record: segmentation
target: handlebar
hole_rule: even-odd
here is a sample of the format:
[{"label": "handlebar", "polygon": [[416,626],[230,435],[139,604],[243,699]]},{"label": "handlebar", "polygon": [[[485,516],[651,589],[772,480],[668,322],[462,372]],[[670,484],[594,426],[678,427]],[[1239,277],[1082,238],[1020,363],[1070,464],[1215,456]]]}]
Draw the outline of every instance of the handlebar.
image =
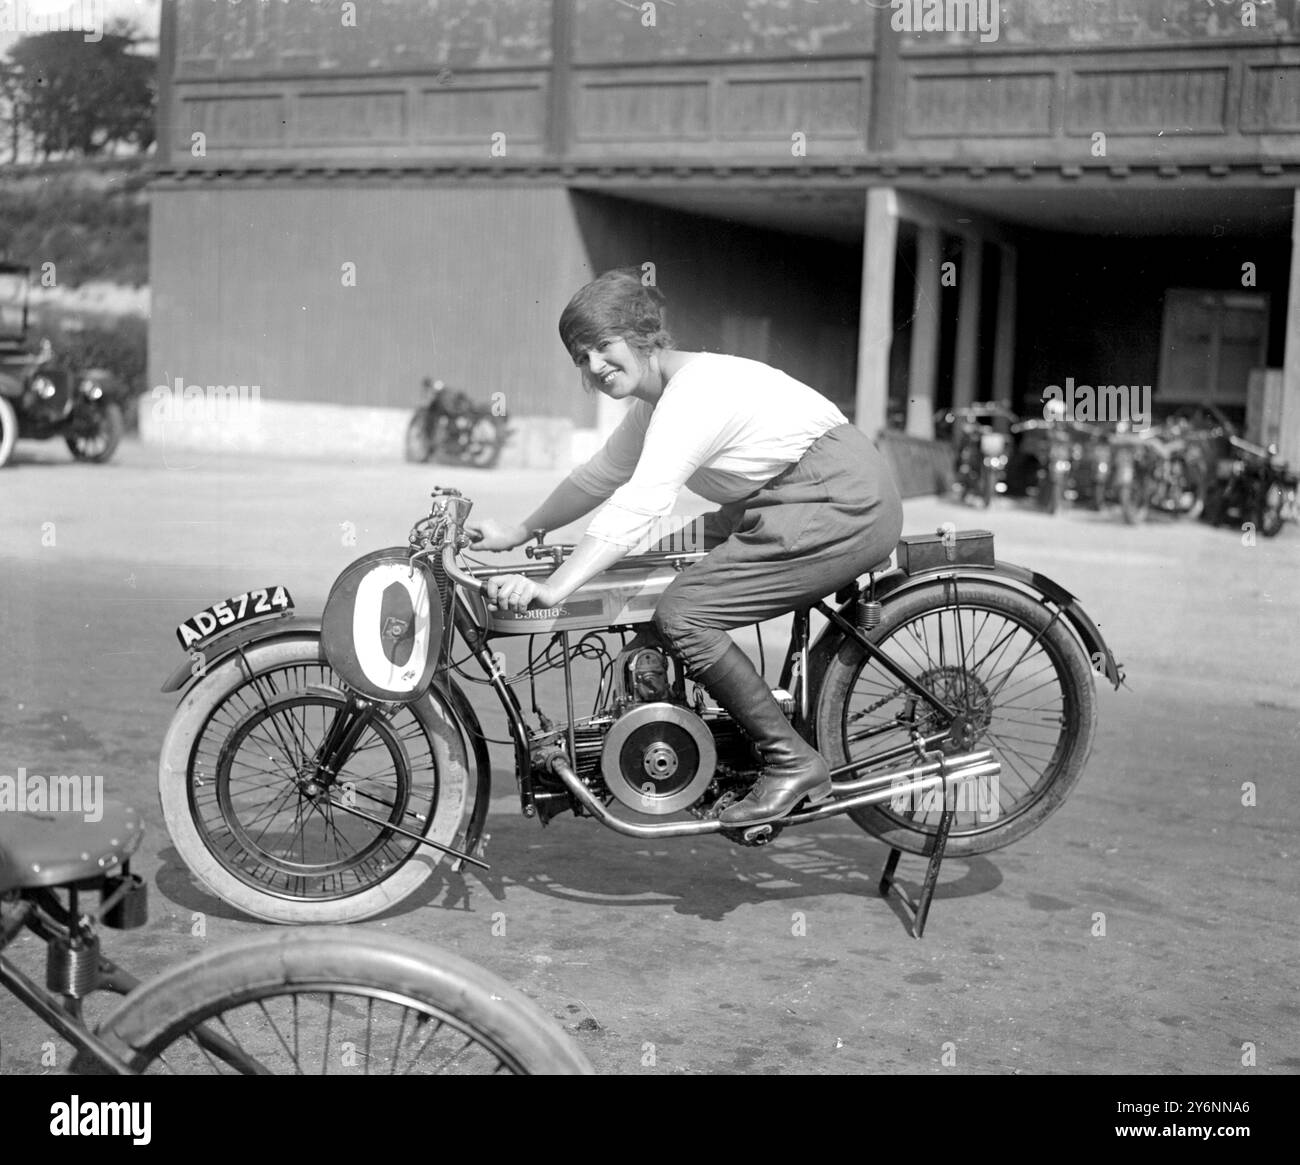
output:
[{"label": "handlebar", "polygon": [[[469,544],[463,531],[472,503],[456,490],[440,488],[434,491],[435,504],[433,513],[416,524],[409,539],[413,553],[423,558],[440,551],[442,568],[449,580],[469,592],[488,597],[487,579],[508,574],[545,577],[557,568],[576,548],[573,544],[558,544],[527,546],[524,553],[536,563],[483,568],[476,574],[463,569],[455,559],[459,550]],[[680,570],[705,557],[706,551],[652,551],[645,554],[628,556],[605,568],[610,571],[666,567]],[[435,540],[441,540],[441,548],[435,546]]]},{"label": "handlebar", "polygon": [[442,554],[442,565],[446,574],[453,582],[469,591],[478,593],[487,598],[487,583],[463,570],[459,566],[456,561],[456,549],[454,545],[448,544],[443,547]]}]

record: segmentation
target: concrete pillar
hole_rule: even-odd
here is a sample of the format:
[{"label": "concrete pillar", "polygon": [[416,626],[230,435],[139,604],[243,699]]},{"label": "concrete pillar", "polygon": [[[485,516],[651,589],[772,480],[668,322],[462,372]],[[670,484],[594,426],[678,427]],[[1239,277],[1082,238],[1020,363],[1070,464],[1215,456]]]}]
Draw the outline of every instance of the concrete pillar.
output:
[{"label": "concrete pillar", "polygon": [[889,388],[890,349],[893,336],[893,295],[898,222],[896,198],[893,189],[880,187],[868,190],[866,198],[860,305],[855,414],[855,424],[873,439],[885,426]]},{"label": "concrete pillar", "polygon": [[1300,464],[1300,189],[1293,193],[1293,213],[1291,259],[1286,318],[1281,412],[1278,444],[1280,455],[1294,467]]},{"label": "concrete pillar", "polygon": [[958,293],[959,297],[954,372],[953,405],[959,407],[974,403],[979,371],[979,328],[981,308],[983,241],[981,237],[967,234],[963,239],[961,262],[958,272]]},{"label": "concrete pillar", "polygon": [[1003,245],[1000,249],[1001,258],[999,275],[992,391],[992,399],[1010,407],[1012,403],[1014,365],[1017,291],[1016,274],[1017,253],[1014,247]]},{"label": "concrete pillar", "polygon": [[906,434],[931,439],[934,434],[933,419],[940,341],[939,313],[941,241],[939,227],[921,223],[918,227],[918,245],[907,404]]}]

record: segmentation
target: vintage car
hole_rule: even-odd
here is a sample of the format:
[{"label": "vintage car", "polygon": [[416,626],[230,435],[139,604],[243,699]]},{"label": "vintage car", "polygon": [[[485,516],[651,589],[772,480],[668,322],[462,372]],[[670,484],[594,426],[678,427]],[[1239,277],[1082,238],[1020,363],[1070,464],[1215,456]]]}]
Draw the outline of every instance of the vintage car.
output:
[{"label": "vintage car", "polygon": [[76,459],[92,462],[106,462],[118,447],[124,427],[120,387],[106,369],[74,369],[58,358],[48,340],[33,345],[29,336],[29,269],[20,265],[0,262],[0,467],[10,461],[17,438],[44,439],[61,436]]}]

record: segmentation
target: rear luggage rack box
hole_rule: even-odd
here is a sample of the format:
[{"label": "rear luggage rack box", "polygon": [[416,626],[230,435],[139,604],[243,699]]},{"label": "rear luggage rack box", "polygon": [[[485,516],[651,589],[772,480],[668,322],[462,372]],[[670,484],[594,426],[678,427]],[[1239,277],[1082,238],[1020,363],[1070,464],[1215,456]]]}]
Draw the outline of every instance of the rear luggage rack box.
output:
[{"label": "rear luggage rack box", "polygon": [[994,535],[987,530],[946,531],[940,530],[933,534],[907,535],[900,538],[896,550],[898,567],[907,575],[957,565],[995,566]]}]

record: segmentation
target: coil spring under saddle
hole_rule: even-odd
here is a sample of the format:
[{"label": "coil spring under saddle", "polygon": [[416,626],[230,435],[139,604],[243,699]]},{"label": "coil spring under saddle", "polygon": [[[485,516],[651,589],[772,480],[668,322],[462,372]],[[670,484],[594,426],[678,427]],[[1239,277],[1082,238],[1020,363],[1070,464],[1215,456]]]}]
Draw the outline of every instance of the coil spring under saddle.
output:
[{"label": "coil spring under saddle", "polygon": [[856,624],[860,630],[872,630],[881,623],[883,607],[879,601],[864,598],[860,596],[856,605]]},{"label": "coil spring under saddle", "polygon": [[51,991],[74,998],[82,998],[94,990],[98,979],[100,956],[99,938],[92,934],[82,934],[69,938],[61,937],[50,942],[47,949],[46,986]]}]

